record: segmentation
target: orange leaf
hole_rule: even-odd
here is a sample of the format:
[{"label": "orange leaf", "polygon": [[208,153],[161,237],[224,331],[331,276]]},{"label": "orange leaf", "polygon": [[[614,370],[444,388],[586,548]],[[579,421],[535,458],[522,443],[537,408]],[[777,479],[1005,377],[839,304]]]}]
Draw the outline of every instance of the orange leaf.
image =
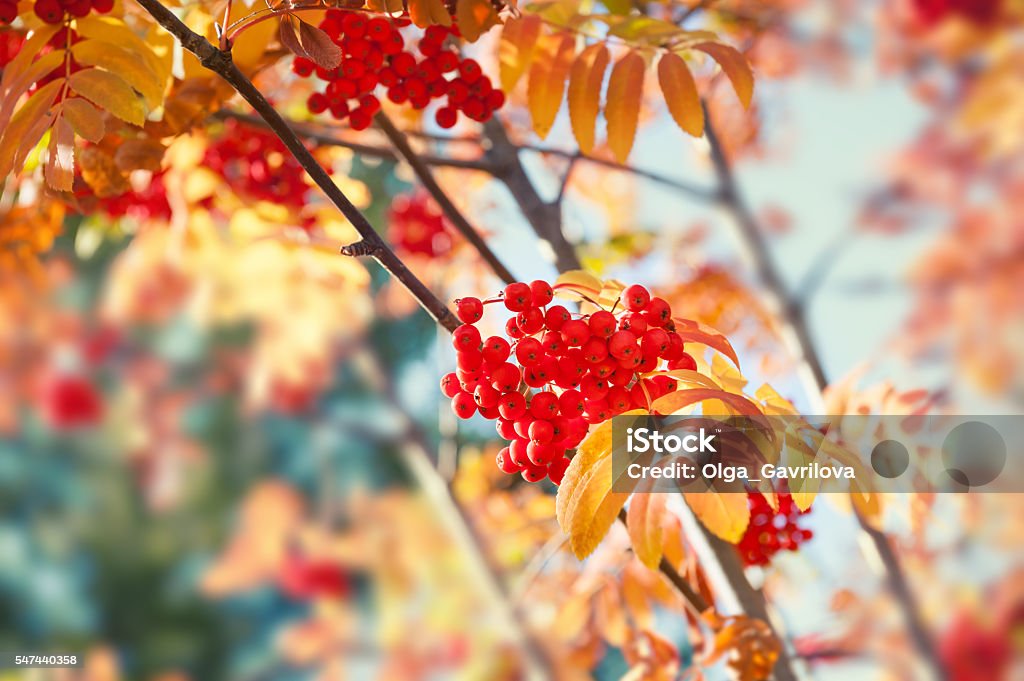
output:
[{"label": "orange leaf", "polygon": [[634,552],[640,561],[650,569],[656,569],[662,557],[663,546],[662,516],[666,502],[666,495],[639,490],[631,498],[627,513],[627,526]]},{"label": "orange leaf", "polygon": [[659,83],[669,111],[675,121],[683,131],[697,138],[703,134],[704,116],[694,79],[684,60],[674,53],[666,53],[661,57],[658,67]]},{"label": "orange leaf", "polygon": [[745,108],[749,108],[753,93],[754,79],[752,71],[745,57],[733,47],[715,42],[705,42],[694,45],[693,48],[704,52],[712,57],[720,66],[730,80],[738,97]]},{"label": "orange leaf", "polygon": [[632,148],[636,134],[642,95],[645,66],[643,58],[639,53],[631,51],[621,58],[613,67],[609,82],[605,112],[607,123],[608,144],[618,162],[625,162]]},{"label": "orange leaf", "polygon": [[58,191],[71,191],[74,177],[74,131],[68,122],[63,116],[59,116],[52,129],[48,151],[49,157],[44,168],[44,178],[49,186]]},{"label": "orange leaf", "polygon": [[543,37],[538,44],[539,56],[531,65],[528,86],[528,105],[532,118],[534,131],[542,140],[549,133],[562,103],[566,81],[575,49],[575,39],[571,34],[562,33]]},{"label": "orange leaf", "polygon": [[94,67],[78,71],[69,75],[68,84],[72,90],[118,118],[132,124],[141,126],[145,123],[146,109],[143,101],[121,77]]},{"label": "orange leaf", "polygon": [[678,390],[658,398],[652,404],[652,409],[663,414],[673,414],[691,405],[710,400],[717,400],[724,403],[741,415],[750,417],[768,427],[768,424],[758,406],[746,397],[725,391],[702,388]]},{"label": "orange leaf", "polygon": [[728,358],[739,368],[739,361],[735,351],[726,337],[712,328],[695,321],[674,318],[675,330],[682,338],[684,342],[689,342],[703,344],[720,352]]},{"label": "orange leaf", "polygon": [[529,66],[535,53],[535,47],[538,41],[542,22],[540,16],[533,14],[525,14],[520,17],[507,20],[504,27],[499,47],[500,75],[502,89],[506,92],[510,92]]},{"label": "orange leaf", "polygon": [[470,42],[474,42],[485,32],[499,22],[497,13],[489,0],[457,0],[456,15],[458,26],[463,37]]},{"label": "orange leaf", "polygon": [[683,495],[686,502],[696,516],[708,530],[723,540],[736,544],[742,537],[749,523],[750,513],[746,493],[722,493],[709,491],[701,493],[687,493]]},{"label": "orange leaf", "polygon": [[58,79],[46,84],[36,91],[14,115],[9,123],[0,133],[0,176],[6,176],[16,169],[20,170],[27,156],[39,141],[46,129],[52,121],[50,110],[58,94],[58,89],[63,86],[63,81]]},{"label": "orange leaf", "polygon": [[424,28],[431,25],[438,25],[449,26],[452,22],[451,16],[448,12],[443,0],[409,0],[408,5],[409,16],[413,23],[420,28]]},{"label": "orange leaf", "polygon": [[598,42],[584,49],[573,63],[569,79],[568,94],[569,112],[573,131],[581,152],[589,155],[594,147],[596,120],[599,112],[601,90],[605,71],[609,62],[609,52],[604,43]]},{"label": "orange leaf", "polygon": [[97,143],[104,137],[105,127],[102,112],[86,100],[82,98],[72,98],[64,101],[63,106],[64,116],[77,135],[93,143]]}]

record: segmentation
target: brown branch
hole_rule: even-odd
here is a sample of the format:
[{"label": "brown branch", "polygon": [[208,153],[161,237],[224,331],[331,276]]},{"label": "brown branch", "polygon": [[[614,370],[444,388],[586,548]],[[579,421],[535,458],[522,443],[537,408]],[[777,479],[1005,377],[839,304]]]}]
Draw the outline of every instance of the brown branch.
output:
[{"label": "brown branch", "polygon": [[573,246],[565,237],[562,231],[561,207],[557,204],[546,202],[540,197],[525,170],[518,155],[518,149],[509,139],[501,122],[494,118],[486,123],[484,128],[491,145],[485,156],[499,169],[495,177],[504,183],[518,203],[520,208],[537,235],[550,246],[555,257],[555,264],[559,271],[581,269],[581,264]]},{"label": "brown branch", "polygon": [[[768,303],[787,327],[785,335],[792,355],[800,362],[808,395],[820,403],[825,389],[828,385],[823,366],[812,339],[802,307],[791,298],[773,261],[766,239],[751,210],[739,192],[729,163],[705,107],[705,132],[710,148],[712,160],[720,186],[720,203],[732,216],[748,249]],[[886,571],[888,586],[901,607],[915,647],[937,679],[944,679],[948,677],[934,644],[924,625],[919,609],[891,542],[885,534],[875,529],[858,513],[856,515],[862,529],[871,540]]]},{"label": "brown branch", "polygon": [[425,189],[434,199],[455,228],[479,253],[482,258],[505,283],[512,283],[518,281],[511,273],[476,230],[454,204],[435,179],[429,167],[411,147],[405,135],[397,129],[382,110],[376,116],[376,123],[401,156],[410,166]]},{"label": "brown branch", "polygon": [[202,36],[191,30],[157,0],[138,0],[139,4],[162,26],[178,39],[184,48],[195,55],[204,67],[217,74],[234,88],[254,109],[285,145],[308,174],[359,233],[368,253],[406,288],[437,323],[451,330],[458,326],[458,321],[448,308],[418,279],[387,245],[365,217],[334,182],[287,123],[248,78],[237,68],[228,52],[221,51]]}]

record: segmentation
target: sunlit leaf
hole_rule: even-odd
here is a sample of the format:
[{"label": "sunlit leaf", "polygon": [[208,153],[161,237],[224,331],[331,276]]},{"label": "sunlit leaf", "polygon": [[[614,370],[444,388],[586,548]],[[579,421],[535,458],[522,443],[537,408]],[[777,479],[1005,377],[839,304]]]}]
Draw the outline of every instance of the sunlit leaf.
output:
[{"label": "sunlit leaf", "polygon": [[632,148],[636,134],[642,97],[645,64],[642,56],[638,52],[630,51],[617,61],[612,70],[609,81],[605,113],[607,124],[608,144],[618,162],[625,162]]},{"label": "sunlit leaf", "polygon": [[684,499],[694,514],[709,531],[720,538],[734,544],[740,541],[749,523],[750,513],[746,493],[719,492],[709,491],[701,493],[684,493]]},{"label": "sunlit leaf", "polygon": [[572,129],[581,152],[589,155],[594,148],[596,121],[599,113],[601,92],[605,71],[609,62],[609,52],[604,43],[599,42],[588,47],[581,52],[572,65],[569,79],[568,94],[568,103]]},{"label": "sunlit leaf", "polygon": [[640,489],[632,497],[627,512],[627,526],[633,549],[639,560],[651,569],[656,569],[663,555],[663,536],[662,517],[667,499],[665,494],[651,492]]},{"label": "sunlit leaf", "polygon": [[693,48],[704,52],[712,57],[720,66],[730,80],[739,99],[745,108],[749,108],[752,98],[754,83],[753,73],[745,57],[733,47],[715,42],[704,42],[696,44]]},{"label": "sunlit leaf", "polygon": [[165,83],[153,69],[133,52],[100,40],[82,40],[72,46],[71,51],[76,61],[85,66],[97,66],[116,75],[142,94],[150,108],[158,107],[163,98]]},{"label": "sunlit leaf", "polygon": [[538,53],[531,66],[528,85],[528,104],[535,133],[542,139],[548,135],[561,106],[565,90],[565,83],[571,66],[575,48],[575,39],[570,33],[542,36],[538,45]]},{"label": "sunlit leaf", "polygon": [[459,29],[463,37],[470,42],[474,42],[484,33],[499,22],[499,18],[493,4],[488,0],[457,0],[456,11],[456,16]]},{"label": "sunlit leaf", "polygon": [[62,105],[65,117],[77,135],[95,144],[103,138],[105,130],[103,115],[101,111],[85,99],[76,97],[65,100]]},{"label": "sunlit leaf", "polygon": [[96,68],[88,68],[71,74],[68,79],[71,90],[124,121],[139,126],[145,123],[146,109],[143,101],[123,79],[109,72]]},{"label": "sunlit leaf", "polygon": [[0,134],[0,178],[9,174],[16,168],[20,169],[27,156],[39,141],[52,120],[49,112],[63,84],[62,80],[54,80],[38,89],[18,110]]},{"label": "sunlit leaf", "polygon": [[504,26],[499,47],[499,66],[502,89],[506,92],[510,92],[531,64],[541,29],[541,18],[534,14],[525,14],[520,17],[508,19]]},{"label": "sunlit leaf", "polygon": [[71,191],[74,177],[74,130],[63,116],[59,116],[53,127],[48,148],[49,157],[44,168],[44,178],[49,186],[58,191]]},{"label": "sunlit leaf", "polygon": [[684,132],[696,137],[703,135],[704,116],[694,79],[684,60],[674,53],[666,53],[660,58],[658,66],[658,79],[668,109],[674,120]]}]

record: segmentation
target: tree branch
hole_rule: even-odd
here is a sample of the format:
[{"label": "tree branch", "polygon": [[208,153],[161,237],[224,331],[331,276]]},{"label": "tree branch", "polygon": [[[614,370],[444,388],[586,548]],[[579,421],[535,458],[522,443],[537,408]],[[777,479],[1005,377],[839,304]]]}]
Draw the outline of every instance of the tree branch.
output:
[{"label": "tree branch", "polygon": [[253,108],[281,140],[314,181],[361,235],[361,251],[371,256],[393,276],[398,279],[435,321],[450,330],[458,327],[458,321],[444,303],[439,300],[391,250],[360,211],[345,195],[316,160],[287,123],[246,76],[235,65],[229,53],[221,51],[203,37],[190,29],[157,0],[138,0],[139,4],[162,26],[178,39],[184,48],[195,55],[204,67],[217,74],[234,88]]},{"label": "tree branch", "polygon": [[518,148],[511,143],[502,124],[496,117],[485,123],[484,128],[491,145],[485,156],[498,169],[495,177],[503,182],[517,201],[524,215],[538,236],[549,245],[555,255],[555,264],[560,272],[581,268],[581,264],[573,246],[565,237],[562,231],[561,209],[559,205],[543,201],[530,180],[518,156]]},{"label": "tree branch", "polygon": [[518,281],[504,265],[481,236],[454,204],[435,179],[430,169],[411,147],[405,135],[397,129],[382,110],[376,116],[376,123],[401,156],[410,166],[426,190],[434,199],[456,229],[479,253],[483,259],[506,284]]},{"label": "tree branch", "polygon": [[[771,256],[766,240],[749,207],[740,195],[731,169],[705,107],[705,132],[710,148],[712,160],[721,188],[720,202],[733,217],[751,257],[768,303],[786,327],[785,338],[792,354],[800,363],[806,391],[820,409],[823,405],[823,393],[827,385],[824,369],[807,325],[803,309],[797,302],[791,299]],[[886,535],[872,527],[858,512],[856,516],[862,529],[871,540],[887,573],[887,582],[902,610],[911,634],[912,641],[936,679],[944,679],[948,676],[922,620],[919,610],[892,544]]]}]

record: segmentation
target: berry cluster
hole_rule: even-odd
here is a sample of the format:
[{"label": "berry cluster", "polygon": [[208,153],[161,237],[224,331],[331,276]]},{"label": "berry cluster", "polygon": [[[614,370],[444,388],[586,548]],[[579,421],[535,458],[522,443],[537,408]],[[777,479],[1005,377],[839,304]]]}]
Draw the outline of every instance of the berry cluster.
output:
[{"label": "berry cluster", "polygon": [[737,547],[745,564],[749,566],[756,565],[761,566],[769,564],[773,555],[782,550],[796,551],[800,545],[814,535],[811,530],[801,528],[796,524],[799,517],[807,513],[798,508],[789,494],[781,493],[777,495],[778,503],[778,511],[773,510],[764,495],[752,491],[748,496],[748,503],[751,511],[750,522]]},{"label": "berry cluster", "polygon": [[[519,282],[508,285],[501,296],[485,302],[473,297],[456,300],[457,316],[464,324],[455,330],[452,343],[458,352],[457,369],[441,379],[441,391],[452,400],[452,409],[461,418],[469,418],[477,411],[486,418],[496,420],[497,433],[511,443],[497,454],[498,468],[509,474],[520,472],[526,481],[535,482],[548,477],[558,485],[570,460],[565,455],[583,440],[589,427],[631,409],[649,409],[653,400],[676,389],[676,381],[666,374],[644,379],[640,376],[660,369],[696,369],[694,359],[684,351],[683,340],[675,331],[669,304],[638,284],[626,288],[612,311],[602,309],[587,315],[574,314],[561,305],[552,305],[553,288],[545,281]],[[492,336],[483,340],[475,325],[482,317],[485,303],[500,302],[515,315],[505,324],[506,337]]]},{"label": "berry cluster", "polygon": [[[102,14],[109,13],[113,8],[115,0],[35,0],[33,8],[36,15],[45,23],[55,25],[63,22],[69,17],[81,18],[86,16],[93,10]],[[17,0],[0,0],[0,24],[11,24],[18,15]]]},{"label": "berry cluster", "polygon": [[225,121],[223,133],[211,141],[204,154],[203,164],[225,179],[234,192],[240,196],[274,203],[296,209],[305,206],[305,198],[309,188],[304,182],[305,172],[276,135],[269,131],[230,119]]},{"label": "berry cluster", "polygon": [[388,214],[388,232],[389,240],[398,249],[407,253],[419,254],[436,257],[446,254],[452,249],[452,238],[446,226],[446,221],[441,211],[429,196],[422,191],[395,197]]},{"label": "berry cluster", "polygon": [[374,93],[378,86],[385,88],[387,99],[396,104],[408,103],[414,109],[423,110],[435,99],[447,98],[446,104],[435,111],[435,120],[442,128],[451,128],[456,124],[459,112],[475,121],[486,122],[504,103],[505,97],[482,72],[478,63],[471,59],[461,59],[455,50],[445,45],[447,38],[458,35],[456,27],[429,26],[418,45],[420,59],[405,49],[405,40],[399,29],[409,25],[408,19],[393,19],[381,16],[371,17],[362,12],[331,10],[319,26],[342,50],[343,56],[338,67],[330,70],[317,66],[309,59],[298,57],[293,64],[293,71],[302,78],[315,74],[327,84],[323,92],[313,92],[306,103],[311,113],[318,114],[328,111],[337,120],[348,120],[352,129],[361,130],[370,126],[372,117],[380,108],[380,101]]},{"label": "berry cluster", "polygon": [[1002,0],[914,0],[914,8],[918,17],[922,23],[928,26],[934,25],[951,16],[956,15],[967,21],[980,25],[987,25],[993,23],[998,16],[1001,8]]}]

